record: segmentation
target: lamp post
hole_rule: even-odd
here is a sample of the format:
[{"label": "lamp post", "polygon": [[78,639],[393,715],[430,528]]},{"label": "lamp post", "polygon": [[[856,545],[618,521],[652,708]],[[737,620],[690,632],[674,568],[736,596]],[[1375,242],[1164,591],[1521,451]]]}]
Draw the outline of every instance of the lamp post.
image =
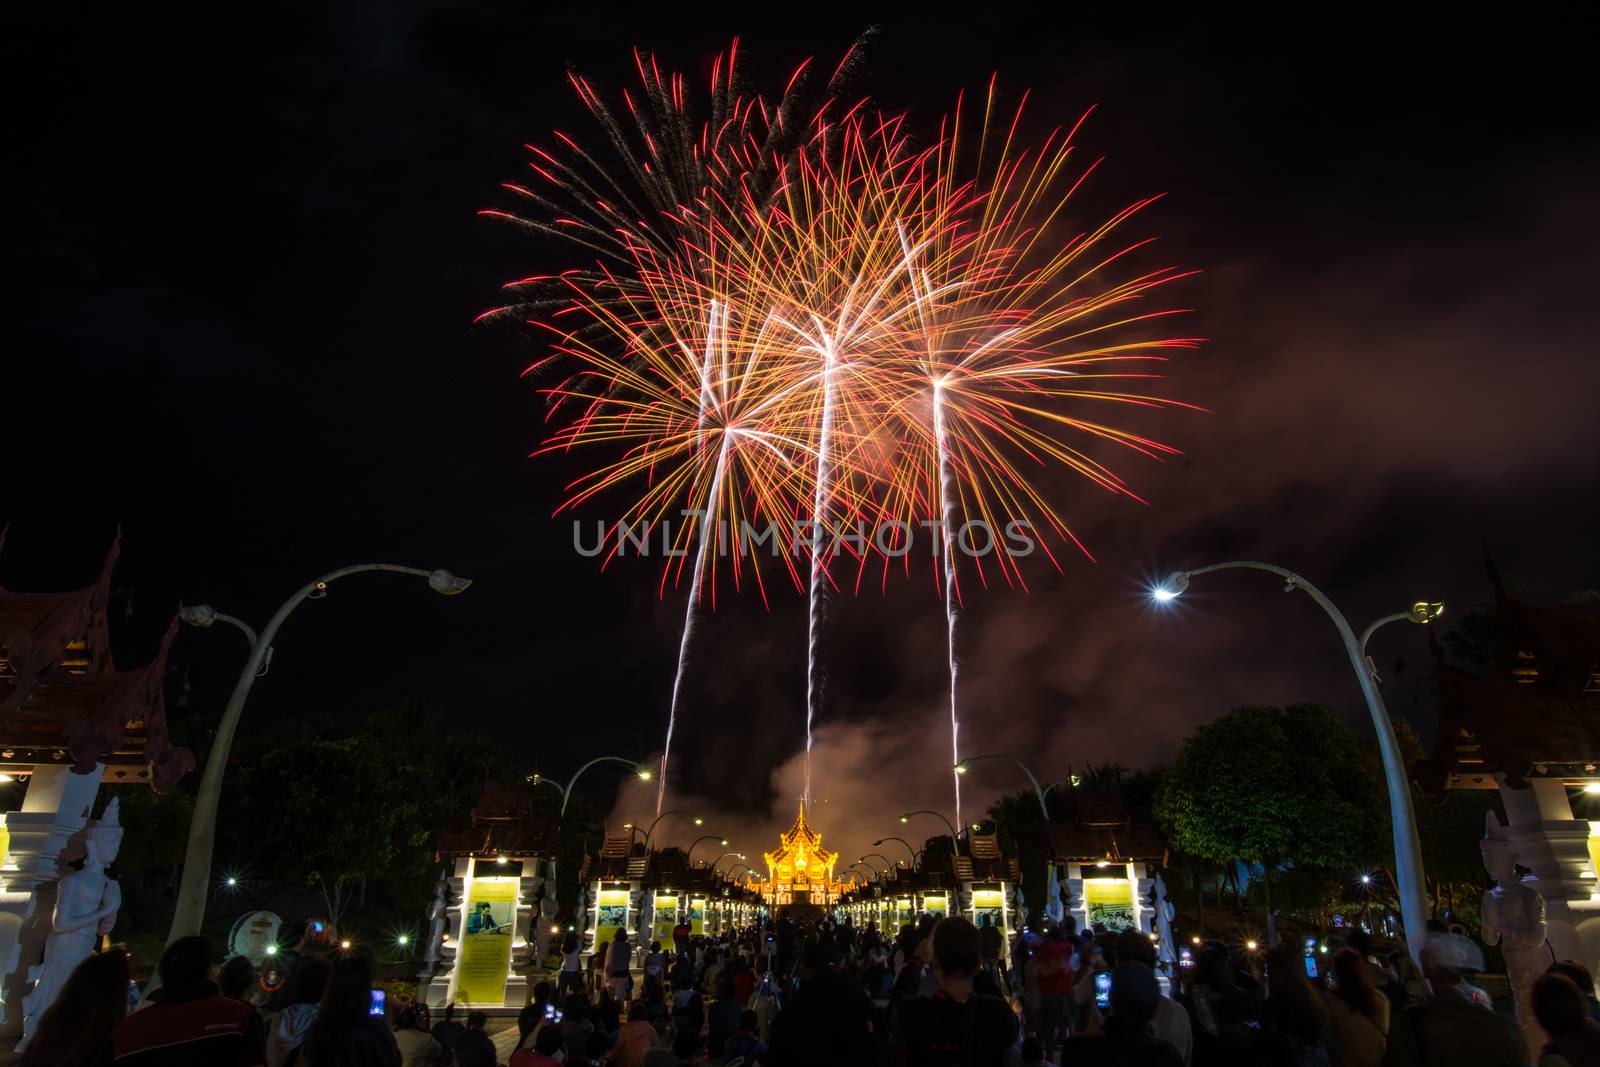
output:
[{"label": "lamp post", "polygon": [[920,809],[901,814],[899,818],[901,823],[908,823],[911,817],[918,815],[931,815],[937,817],[947,826],[952,842],[953,854],[959,855],[960,849],[959,833],[949,819],[941,813],[928,809]]},{"label": "lamp post", "polygon": [[728,844],[728,839],[713,834],[711,835],[704,835],[695,839],[688,848],[685,859],[686,864],[691,864],[694,848],[701,842],[710,840],[719,841],[720,845],[725,846]]},{"label": "lamp post", "polygon": [[243,621],[202,604],[182,607],[179,616],[189,625],[204,628],[220,621],[241,629],[252,646],[218,725],[197,792],[168,945],[181,937],[199,934],[204,917],[223,776],[244,705],[256,679],[264,675],[270,665],[273,639],[288,616],[305,600],[325,598],[330,583],[350,575],[372,571],[385,571],[424,577],[435,592],[448,596],[461,593],[472,583],[445,570],[427,570],[391,564],[370,563],[344,567],[328,573],[304,585],[279,607],[259,635]]},{"label": "lamp post", "polygon": [[[564,787],[552,779],[543,778],[538,772],[528,777],[534,785],[549,785],[561,793],[560,821],[564,821],[564,815],[575,786],[582,775],[592,767],[604,762],[616,762],[630,766],[638,780],[648,782],[653,776],[653,770],[639,761],[617,756],[603,756],[592,759],[584,764],[573,774]],[[556,902],[557,879],[558,869],[556,860],[552,858],[548,864],[548,890],[552,903]]]},{"label": "lamp post", "polygon": [[874,867],[862,861],[857,861],[846,868],[847,871],[859,869],[868,872],[869,876],[869,880],[881,881],[880,873]]},{"label": "lamp post", "polygon": [[1285,579],[1285,592],[1303,590],[1331,619],[1343,643],[1368,708],[1377,737],[1389,798],[1395,857],[1395,872],[1409,952],[1420,968],[1420,954],[1427,921],[1426,895],[1420,841],[1411,800],[1410,784],[1390,717],[1376,684],[1377,672],[1365,652],[1365,644],[1379,627],[1402,619],[1424,626],[1442,615],[1444,604],[1418,600],[1407,611],[1390,614],[1373,621],[1358,639],[1344,615],[1319,589],[1292,571],[1272,564],[1254,561],[1230,561],[1187,570],[1175,571],[1150,593],[1157,602],[1169,602],[1186,590],[1192,576],[1225,569],[1247,569],[1264,571]]},{"label": "lamp post", "polygon": [[714,870],[722,859],[732,856],[742,859],[745,859],[745,854],[732,851],[728,851],[721,854],[708,864],[709,868]]},{"label": "lamp post", "polygon": [[753,873],[753,869],[746,863],[741,863],[731,866],[727,873],[727,877],[731,880],[733,880],[736,871],[741,867]]},{"label": "lamp post", "polygon": [[881,853],[874,852],[863,855],[862,860],[865,861],[875,857],[882,860],[885,865],[885,873],[899,864],[891,861]]},{"label": "lamp post", "polygon": [[877,839],[872,843],[874,847],[882,847],[886,841],[896,841],[906,848],[911,859],[912,868],[915,869],[918,861],[919,853],[905,838],[894,836]]},{"label": "lamp post", "polygon": [[645,832],[644,839],[644,847],[647,855],[650,851],[650,846],[655,828],[664,818],[675,814],[688,816],[692,819],[695,826],[702,826],[704,821],[700,815],[686,809],[669,809],[655,817]]},{"label": "lamp post", "polygon": [[[1047,834],[1050,821],[1050,817],[1046,800],[1048,789],[1060,783],[1053,783],[1048,787],[1042,786],[1038,778],[1030,768],[1017,758],[1005,753],[991,753],[964,758],[957,763],[954,769],[957,774],[965,774],[969,772],[973,764],[986,759],[998,759],[1011,761],[1026,776],[1034,789],[1041,809],[1043,831]],[[1055,864],[1047,857],[1047,870],[1044,886],[1045,898],[1048,903],[1050,887],[1055,878]],[[1064,781],[1070,782],[1070,777]]]}]

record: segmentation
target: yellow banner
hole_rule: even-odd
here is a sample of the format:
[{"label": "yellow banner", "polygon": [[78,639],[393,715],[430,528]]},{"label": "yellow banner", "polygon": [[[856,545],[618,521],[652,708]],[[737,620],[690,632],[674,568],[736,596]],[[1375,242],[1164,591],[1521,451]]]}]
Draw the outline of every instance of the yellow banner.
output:
[{"label": "yellow banner", "polygon": [[1132,883],[1126,879],[1084,879],[1084,893],[1088,920],[1097,930],[1114,932],[1136,927]]},{"label": "yellow banner", "polygon": [[625,928],[628,924],[629,894],[628,890],[601,890],[598,897],[596,916],[596,937],[594,951],[602,951],[614,941],[617,931]]},{"label": "yellow banner", "polygon": [[658,895],[654,902],[654,940],[659,941],[666,952],[670,954],[675,952],[675,941],[673,932],[678,920],[678,898],[674,895]]},{"label": "yellow banner", "polygon": [[503,1005],[510,966],[518,883],[517,877],[501,878],[473,878],[468,889],[468,901],[461,946],[457,962],[457,1003],[463,1005]]}]

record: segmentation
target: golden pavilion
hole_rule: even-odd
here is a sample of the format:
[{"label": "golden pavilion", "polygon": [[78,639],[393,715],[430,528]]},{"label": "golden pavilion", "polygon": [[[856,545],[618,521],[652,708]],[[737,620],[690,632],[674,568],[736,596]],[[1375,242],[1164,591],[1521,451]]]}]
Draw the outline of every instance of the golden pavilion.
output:
[{"label": "golden pavilion", "polygon": [[773,906],[804,904],[828,905],[839,902],[841,887],[833,875],[839,853],[822,848],[820,834],[808,826],[803,802],[790,830],[781,833],[779,849],[764,853],[768,876],[762,892],[766,902]]}]

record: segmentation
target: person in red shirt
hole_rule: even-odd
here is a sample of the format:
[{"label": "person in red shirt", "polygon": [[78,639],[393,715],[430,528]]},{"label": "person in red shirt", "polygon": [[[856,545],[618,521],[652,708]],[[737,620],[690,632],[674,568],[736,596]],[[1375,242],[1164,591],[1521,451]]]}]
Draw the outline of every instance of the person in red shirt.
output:
[{"label": "person in red shirt", "polygon": [[1075,977],[1072,965],[1074,946],[1061,926],[1052,926],[1046,933],[1046,939],[1040,947],[1033,964],[1038,969],[1040,1002],[1039,1017],[1039,1037],[1047,1056],[1059,1047],[1064,1039],[1069,1015],[1070,997]]},{"label": "person in red shirt", "polygon": [[221,995],[212,979],[212,956],[210,940],[197,935],[178,939],[166,948],[158,964],[162,987],[151,996],[151,1005],[130,1015],[117,1026],[112,1039],[112,1059],[118,1067],[257,1067],[264,1064],[264,1030],[259,1016],[251,1005]]}]

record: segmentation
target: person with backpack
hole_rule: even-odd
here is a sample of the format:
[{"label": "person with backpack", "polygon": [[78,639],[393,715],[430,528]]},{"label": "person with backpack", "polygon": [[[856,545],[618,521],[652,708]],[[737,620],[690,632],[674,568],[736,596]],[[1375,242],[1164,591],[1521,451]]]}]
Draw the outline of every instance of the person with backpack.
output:
[{"label": "person with backpack", "polygon": [[930,941],[933,974],[938,987],[932,997],[912,997],[899,1002],[891,1023],[891,1063],[919,1067],[999,1067],[1019,1035],[1015,1014],[1003,999],[974,992],[973,981],[983,963],[980,931],[963,917],[946,917],[936,922]]}]

